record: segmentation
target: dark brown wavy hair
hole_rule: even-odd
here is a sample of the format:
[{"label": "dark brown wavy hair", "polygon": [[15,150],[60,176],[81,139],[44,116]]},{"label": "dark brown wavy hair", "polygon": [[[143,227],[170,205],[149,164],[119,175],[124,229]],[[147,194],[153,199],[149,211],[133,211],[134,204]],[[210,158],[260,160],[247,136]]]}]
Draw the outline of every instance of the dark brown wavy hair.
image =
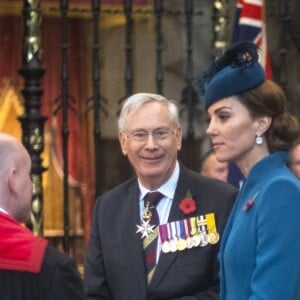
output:
[{"label": "dark brown wavy hair", "polygon": [[287,109],[287,98],[282,88],[272,81],[266,80],[260,85],[253,89],[240,94],[239,95],[240,100],[248,109],[253,118],[264,116],[268,116],[273,119],[269,128],[265,133],[269,151],[272,152],[283,150],[288,151],[292,146],[296,139],[299,138],[300,130],[299,123],[296,117],[290,114]]}]

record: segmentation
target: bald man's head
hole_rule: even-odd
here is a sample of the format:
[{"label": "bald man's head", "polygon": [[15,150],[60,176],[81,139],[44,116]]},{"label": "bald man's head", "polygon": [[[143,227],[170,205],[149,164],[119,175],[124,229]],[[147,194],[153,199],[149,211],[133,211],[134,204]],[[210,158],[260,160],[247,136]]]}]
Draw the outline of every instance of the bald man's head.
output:
[{"label": "bald man's head", "polygon": [[4,133],[0,133],[0,190],[1,194],[0,201],[0,207],[18,221],[23,222],[27,221],[30,215],[32,192],[32,186],[30,174],[31,168],[31,161],[28,153],[22,143],[12,136]]}]

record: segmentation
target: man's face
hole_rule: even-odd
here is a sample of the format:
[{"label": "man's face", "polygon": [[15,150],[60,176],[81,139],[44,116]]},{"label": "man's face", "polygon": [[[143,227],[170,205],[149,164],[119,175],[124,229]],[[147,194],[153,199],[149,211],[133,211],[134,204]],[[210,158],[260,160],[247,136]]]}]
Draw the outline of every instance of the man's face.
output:
[{"label": "man's face", "polygon": [[294,149],[291,158],[291,163],[290,167],[292,171],[299,180],[300,178],[300,145],[297,145]]},{"label": "man's face", "polygon": [[[182,135],[181,128],[172,123],[166,105],[155,102],[148,102],[138,109],[129,115],[124,131],[119,133],[119,138],[123,154],[128,156],[129,160],[141,182],[145,187],[152,190],[157,188],[169,179],[174,169],[177,158],[177,153],[181,148]],[[139,140],[138,136],[146,134],[144,141]],[[160,138],[164,136],[166,138]]]},{"label": "man's face", "polygon": [[201,174],[209,177],[218,179],[223,181],[227,181],[228,175],[228,162],[219,162],[216,158],[215,153],[211,153],[207,158],[203,165],[202,169]]}]

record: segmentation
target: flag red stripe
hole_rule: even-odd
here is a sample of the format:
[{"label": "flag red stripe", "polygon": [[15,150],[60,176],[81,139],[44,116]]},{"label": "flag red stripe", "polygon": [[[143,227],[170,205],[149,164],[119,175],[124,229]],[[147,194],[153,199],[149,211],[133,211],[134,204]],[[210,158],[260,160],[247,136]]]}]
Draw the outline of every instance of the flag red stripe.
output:
[{"label": "flag red stripe", "polygon": [[261,6],[251,5],[247,4],[246,6],[245,4],[242,10],[240,18],[243,19],[241,18],[247,17],[247,18],[251,17],[251,19],[262,20],[262,11]]}]

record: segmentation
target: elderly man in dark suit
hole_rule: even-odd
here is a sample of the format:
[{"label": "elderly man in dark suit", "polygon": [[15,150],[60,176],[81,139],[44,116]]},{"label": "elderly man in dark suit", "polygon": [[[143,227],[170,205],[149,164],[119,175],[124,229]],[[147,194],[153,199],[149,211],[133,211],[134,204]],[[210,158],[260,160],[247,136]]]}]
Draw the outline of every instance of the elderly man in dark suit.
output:
[{"label": "elderly man in dark suit", "polygon": [[47,240],[41,237],[34,236],[32,232],[25,228],[21,223],[27,222],[30,216],[32,195],[32,184],[30,176],[31,162],[29,155],[24,147],[18,140],[11,136],[0,132],[0,248],[0,299],[7,300],[80,300],[86,299],[82,281],[76,267],[74,260],[70,258],[67,254],[62,253],[48,244]]},{"label": "elderly man in dark suit", "polygon": [[202,176],[189,170],[178,162],[177,155],[182,143],[182,132],[178,117],[178,111],[175,105],[163,96],[154,94],[140,93],[129,97],[125,102],[119,118],[119,138],[123,154],[127,156],[136,173],[136,178],[131,179],[99,197],[95,205],[90,239],[86,258],[84,282],[89,299],[129,300],[200,299],[218,299],[219,286],[217,254],[221,235],[236,194],[235,188],[224,182]]}]

